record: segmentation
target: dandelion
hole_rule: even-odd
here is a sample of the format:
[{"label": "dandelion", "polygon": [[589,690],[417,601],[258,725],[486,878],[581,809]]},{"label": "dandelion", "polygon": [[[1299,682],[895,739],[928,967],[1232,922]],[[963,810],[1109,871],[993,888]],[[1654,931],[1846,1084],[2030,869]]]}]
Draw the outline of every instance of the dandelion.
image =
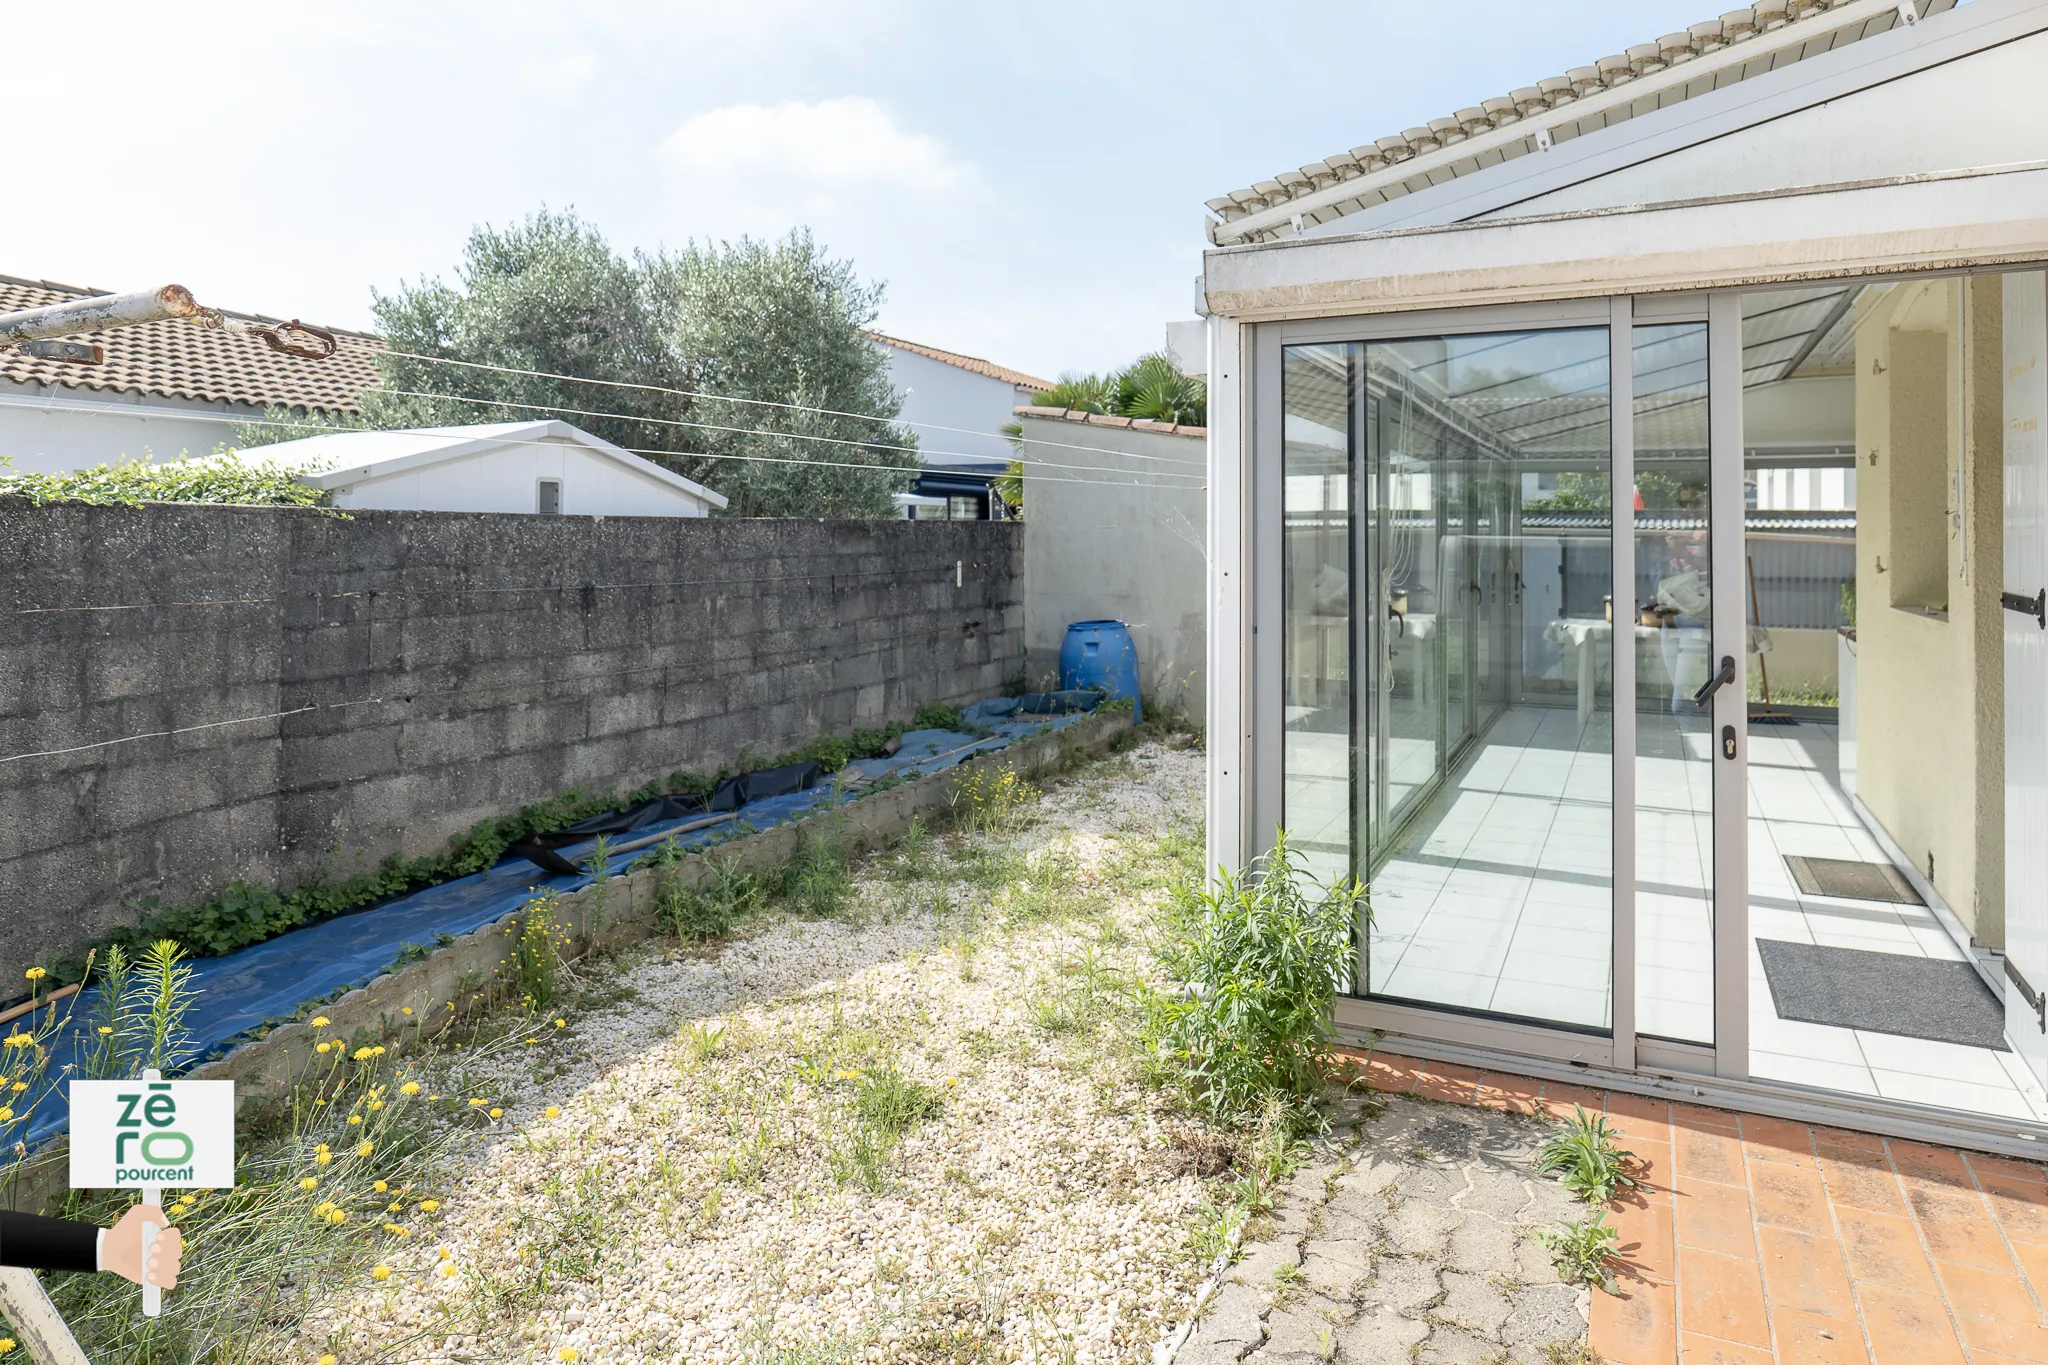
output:
[{"label": "dandelion", "polygon": [[408,1007],[402,1007],[402,1013],[409,1016],[415,1013],[411,1007],[407,1006]]},{"label": "dandelion", "polygon": [[408,1235],[408,1230],[401,1225],[387,1222],[383,1225],[383,1229],[386,1233],[394,1236],[403,1237]]},{"label": "dandelion", "polygon": [[330,1210],[327,1216],[330,1223],[334,1225],[338,1225],[345,1221],[348,1215],[346,1210],[337,1207]]},{"label": "dandelion", "polygon": [[429,1094],[429,1102],[438,1101],[439,1097],[438,1094]]},{"label": "dandelion", "polygon": [[488,1112],[488,1116],[494,1120],[500,1119],[503,1115],[503,1109],[498,1107],[493,1107]]},{"label": "dandelion", "polygon": [[566,1021],[561,1018],[556,1018],[553,1022],[553,1026],[559,1029],[566,1027]]},{"label": "dandelion", "polygon": [[373,1190],[379,1194],[388,1192],[388,1183],[382,1180],[373,1182]]},{"label": "dandelion", "polygon": [[558,1361],[574,1363],[579,1359],[579,1353],[575,1347],[565,1346],[558,1351],[557,1355]]},{"label": "dandelion", "polygon": [[386,1054],[386,1047],[379,1045],[370,1049],[370,1052],[373,1057],[380,1057]]},{"label": "dandelion", "polygon": [[957,1085],[957,1078],[953,1077],[947,1077],[945,1083],[948,1087],[953,1087]]},{"label": "dandelion", "polygon": [[332,1159],[332,1152],[320,1151],[315,1154],[314,1159],[317,1164],[323,1166],[330,1163]]},{"label": "dandelion", "polygon": [[11,1107],[7,1106],[0,1106],[0,1123],[11,1121],[14,1116]]},{"label": "dandelion", "polygon": [[48,975],[43,967],[31,967],[26,970],[25,975],[26,979],[32,982],[42,980]]},{"label": "dandelion", "polygon": [[310,1020],[310,1026],[317,1028],[329,1027],[330,1021],[326,1016],[317,1016]]},{"label": "dandelion", "polygon": [[316,1052],[324,1054],[330,1051],[333,1045],[326,1041],[322,1041],[316,1044]]},{"label": "dandelion", "polygon": [[375,1054],[369,1046],[362,1046],[357,1048],[352,1055],[353,1059],[360,1062],[370,1060]]},{"label": "dandelion", "polygon": [[316,1154],[329,1152],[330,1148],[328,1144],[324,1143],[316,1144],[315,1150]]},{"label": "dandelion", "polygon": [[550,1119],[554,1119],[559,1117],[561,1113],[560,1107],[553,1105],[548,1105],[543,1112],[545,1118]]},{"label": "dandelion", "polygon": [[379,1282],[387,1281],[392,1273],[391,1268],[385,1264],[380,1264],[372,1269],[371,1274],[373,1279]]},{"label": "dandelion", "polygon": [[372,1113],[379,1111],[385,1106],[385,1102],[380,1099],[375,1099],[370,1101],[366,1107]]},{"label": "dandelion", "polygon": [[530,1045],[538,1044],[538,1037],[529,1037],[524,1040],[525,1044]]},{"label": "dandelion", "polygon": [[459,1273],[458,1268],[451,1262],[440,1265],[440,1272],[444,1277],[453,1278]]},{"label": "dandelion", "polygon": [[470,1106],[474,1108],[481,1108],[486,1106],[487,1102],[484,1098],[472,1098],[469,1102]]},{"label": "dandelion", "polygon": [[327,1353],[318,1358],[315,1365],[338,1365],[337,1357],[331,1353]]},{"label": "dandelion", "polygon": [[317,1187],[319,1181],[314,1177],[309,1176],[301,1179],[298,1186],[303,1190],[309,1191]]},{"label": "dandelion", "polygon": [[347,1122],[351,1125],[359,1125],[363,1123],[363,1119],[361,1115],[357,1114],[352,1114],[348,1116]]},{"label": "dandelion", "polygon": [[403,1203],[395,1201],[387,1204],[387,1212],[396,1212],[400,1211]]},{"label": "dandelion", "polygon": [[[436,1212],[440,1206],[439,1201],[432,1199],[427,1199],[420,1202],[418,1206],[421,1211],[430,1214]],[[444,1249],[444,1256],[447,1254]]]},{"label": "dandelion", "polygon": [[408,1081],[400,1086],[400,1093],[407,1096],[413,1096],[419,1094],[422,1088],[416,1081]]},{"label": "dandelion", "polygon": [[19,1049],[35,1046],[35,1040],[33,1036],[27,1033],[17,1031],[10,1034],[3,1040],[6,1047]]},{"label": "dandelion", "polygon": [[367,1157],[371,1155],[374,1149],[374,1143],[370,1141],[366,1140],[359,1144],[356,1150],[357,1157]]},{"label": "dandelion", "polygon": [[12,1351],[16,1349],[17,1344],[14,1339],[10,1337],[0,1338],[0,1354]]},{"label": "dandelion", "polygon": [[103,1025],[98,1027],[98,1033],[102,1036],[106,1036],[111,1035],[114,1031],[113,1027]]}]

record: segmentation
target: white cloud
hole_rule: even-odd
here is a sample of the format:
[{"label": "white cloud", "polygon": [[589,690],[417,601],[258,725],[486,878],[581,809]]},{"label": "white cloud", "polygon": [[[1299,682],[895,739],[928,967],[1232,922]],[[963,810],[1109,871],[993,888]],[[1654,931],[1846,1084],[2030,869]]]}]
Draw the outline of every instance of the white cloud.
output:
[{"label": "white cloud", "polygon": [[891,189],[941,192],[971,179],[973,167],[956,159],[938,139],[902,128],[881,105],[866,97],[845,97],[814,102],[792,101],[774,105],[747,103],[724,106],[689,118],[667,138],[662,148],[669,162],[690,179],[717,181],[768,181],[817,191]]}]

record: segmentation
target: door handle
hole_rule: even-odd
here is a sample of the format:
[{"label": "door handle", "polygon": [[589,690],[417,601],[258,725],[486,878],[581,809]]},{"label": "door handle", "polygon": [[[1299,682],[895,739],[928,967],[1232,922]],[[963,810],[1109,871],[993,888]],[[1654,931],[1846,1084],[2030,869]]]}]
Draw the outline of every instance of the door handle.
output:
[{"label": "door handle", "polygon": [[2004,609],[2035,617],[2042,629],[2048,629],[2048,589],[2044,589],[2031,598],[2010,592],[2001,592],[2001,602]]},{"label": "door handle", "polygon": [[1724,656],[1718,672],[1699,688],[1693,697],[1694,704],[1704,707],[1709,703],[1713,696],[1721,687],[1734,683],[1736,678],[1735,659],[1731,656]]}]

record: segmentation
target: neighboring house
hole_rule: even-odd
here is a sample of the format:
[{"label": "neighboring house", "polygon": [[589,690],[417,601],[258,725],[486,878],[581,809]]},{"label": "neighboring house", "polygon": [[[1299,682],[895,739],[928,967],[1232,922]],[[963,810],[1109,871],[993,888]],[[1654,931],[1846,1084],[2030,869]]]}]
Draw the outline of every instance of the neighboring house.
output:
[{"label": "neighboring house", "polygon": [[726,497],[558,419],[454,427],[335,432],[252,449],[245,458],[299,470],[299,482],[329,492],[336,507],[396,510],[554,514],[578,516],[704,516],[728,506]]},{"label": "neighboring house", "polygon": [[1053,386],[1051,382],[977,358],[875,333],[866,334],[887,354],[890,379],[902,402],[900,417],[916,433],[925,467],[909,494],[897,498],[898,511],[914,519],[987,519],[1003,515],[999,500],[990,495],[990,485],[1016,456],[1002,429],[1013,421],[1012,411]]},{"label": "neighboring house", "polygon": [[[1210,362],[1210,862],[1242,867],[1283,829],[1314,874],[1368,880],[1373,902],[1337,1025],[1402,1051],[1628,1092],[1672,1090],[1713,1103],[2014,1151],[2048,1140],[2048,883],[2037,867],[2048,829],[2048,121],[2036,116],[2048,52],[2048,0],[1838,0],[1835,4],[1763,1],[1215,199],[1204,276]],[[1762,705],[1764,670],[1813,673],[1815,644],[1837,648],[1839,699],[1817,687],[1804,708]]]},{"label": "neighboring house", "polygon": [[1148,700],[1201,719],[1205,695],[1204,428],[1025,405],[1014,410],[1024,439],[1026,673],[1032,686],[1056,685],[1059,652],[1070,622],[1118,618],[1130,627],[1138,656],[1141,690]]},{"label": "neighboring house", "polygon": [[[32,358],[15,349],[0,350],[0,456],[10,457],[13,472],[63,472],[116,462],[123,458],[169,460],[184,454],[204,455],[237,442],[236,424],[263,420],[272,407],[338,415],[359,412],[358,394],[379,381],[374,358],[385,344],[374,336],[337,330],[339,350],[319,362],[280,354],[256,341],[174,319],[111,330],[97,338],[105,348],[105,364],[90,366]],[[0,276],[0,314],[109,292]]]}]

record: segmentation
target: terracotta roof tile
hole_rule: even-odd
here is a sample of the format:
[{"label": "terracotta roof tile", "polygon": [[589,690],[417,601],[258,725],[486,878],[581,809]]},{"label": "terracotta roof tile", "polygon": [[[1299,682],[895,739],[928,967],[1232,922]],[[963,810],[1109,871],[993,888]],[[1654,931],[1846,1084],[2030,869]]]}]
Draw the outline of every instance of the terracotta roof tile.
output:
[{"label": "terracotta roof tile", "polygon": [[[90,366],[32,358],[14,349],[0,350],[0,380],[193,400],[353,413],[360,410],[359,394],[379,381],[374,357],[386,344],[363,333],[336,331],[340,349],[326,360],[313,361],[276,353],[258,341],[208,329],[183,320],[167,320],[116,329],[82,338],[99,342],[107,352],[104,365]],[[0,314],[108,292],[0,275]]]},{"label": "terracotta roof tile", "polygon": [[1196,438],[1206,438],[1207,427],[1185,424],[1176,424],[1087,412],[1066,408],[1023,405],[1012,409],[1015,416],[1070,421],[1109,427],[1117,427],[1162,434]]},{"label": "terracotta roof tile", "polygon": [[1052,382],[978,358],[955,353],[870,331],[864,333],[870,340],[959,367],[974,373],[1004,381],[1016,386],[1042,392],[1056,387]]}]

